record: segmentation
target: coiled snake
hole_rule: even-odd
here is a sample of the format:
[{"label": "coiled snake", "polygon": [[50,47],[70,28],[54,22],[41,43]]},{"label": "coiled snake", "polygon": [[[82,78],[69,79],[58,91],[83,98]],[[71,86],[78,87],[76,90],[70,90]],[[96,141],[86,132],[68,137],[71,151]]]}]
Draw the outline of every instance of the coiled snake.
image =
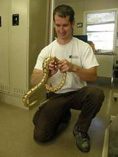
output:
[{"label": "coiled snake", "polygon": [[61,81],[57,86],[53,87],[47,84],[47,83],[49,76],[49,66],[48,66],[50,61],[52,60],[52,59],[56,62],[60,61],[55,57],[48,57],[44,60],[43,65],[43,77],[41,81],[35,86],[28,91],[23,97],[23,100],[22,98],[24,105],[27,107],[32,106],[38,101],[36,100],[30,103],[29,100],[29,99],[31,96],[32,95],[44,84],[45,84],[46,90],[50,92],[55,92],[61,89],[63,86],[65,82],[67,73],[65,73],[67,72],[63,73]]}]

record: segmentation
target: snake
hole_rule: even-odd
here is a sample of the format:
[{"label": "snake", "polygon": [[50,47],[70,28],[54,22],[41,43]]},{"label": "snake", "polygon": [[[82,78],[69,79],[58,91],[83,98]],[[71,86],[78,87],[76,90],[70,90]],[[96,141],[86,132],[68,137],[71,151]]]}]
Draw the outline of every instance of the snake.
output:
[{"label": "snake", "polygon": [[55,92],[61,89],[63,86],[66,80],[67,73],[65,71],[63,74],[61,80],[59,84],[55,86],[51,86],[47,83],[50,76],[49,64],[51,60],[54,60],[54,62],[58,62],[59,60],[58,58],[49,56],[50,57],[45,58],[42,65],[43,71],[43,77],[40,82],[25,93],[22,99],[22,100],[24,104],[24,106],[29,107],[34,105],[37,101],[38,100],[36,100],[32,102],[29,101],[29,99],[37,90],[41,88],[42,85],[45,85],[46,90],[50,92]]}]

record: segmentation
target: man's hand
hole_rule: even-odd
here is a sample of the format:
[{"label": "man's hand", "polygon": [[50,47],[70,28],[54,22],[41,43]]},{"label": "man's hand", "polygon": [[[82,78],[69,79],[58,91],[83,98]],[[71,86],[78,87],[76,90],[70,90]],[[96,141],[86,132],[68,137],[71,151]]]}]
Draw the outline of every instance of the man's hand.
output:
[{"label": "man's hand", "polygon": [[59,70],[63,73],[69,71],[67,72],[72,72],[73,64],[66,60],[62,60],[58,61],[58,66]]},{"label": "man's hand", "polygon": [[60,72],[64,73],[65,72],[71,72],[75,73],[78,77],[85,81],[92,82],[94,82],[97,78],[97,68],[96,67],[92,67],[88,69],[83,68],[73,64],[66,60],[61,60],[59,61],[58,62],[58,67],[60,71]]},{"label": "man's hand", "polygon": [[50,76],[51,76],[57,73],[58,69],[58,65],[57,61],[54,60],[56,59],[52,59],[49,64]]}]

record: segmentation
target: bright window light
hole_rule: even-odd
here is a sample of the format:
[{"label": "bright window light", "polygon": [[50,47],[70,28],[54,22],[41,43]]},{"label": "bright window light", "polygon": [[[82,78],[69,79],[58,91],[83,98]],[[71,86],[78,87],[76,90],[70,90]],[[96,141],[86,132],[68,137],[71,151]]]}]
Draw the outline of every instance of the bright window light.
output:
[{"label": "bright window light", "polygon": [[86,33],[88,36],[88,41],[92,41],[94,44],[97,51],[98,49],[102,51],[112,51],[113,49],[114,41],[115,25],[115,11],[110,11],[106,12],[97,12],[87,13],[86,16]]}]

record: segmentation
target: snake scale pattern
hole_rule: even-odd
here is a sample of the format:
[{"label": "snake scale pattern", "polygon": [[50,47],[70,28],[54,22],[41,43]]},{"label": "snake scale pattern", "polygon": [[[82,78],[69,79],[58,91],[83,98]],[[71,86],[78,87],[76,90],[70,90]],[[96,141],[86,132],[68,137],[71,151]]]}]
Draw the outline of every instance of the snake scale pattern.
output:
[{"label": "snake scale pattern", "polygon": [[63,73],[62,78],[60,82],[57,86],[53,87],[48,84],[47,83],[47,82],[49,78],[49,64],[52,59],[56,62],[60,61],[55,57],[48,57],[44,60],[43,65],[43,77],[41,81],[35,86],[28,91],[23,97],[23,99],[22,99],[25,106],[28,107],[32,106],[38,101],[36,100],[30,103],[29,99],[41,86],[45,84],[46,90],[50,92],[55,92],[61,89],[63,86],[65,82],[67,73],[65,73],[67,72]]}]

